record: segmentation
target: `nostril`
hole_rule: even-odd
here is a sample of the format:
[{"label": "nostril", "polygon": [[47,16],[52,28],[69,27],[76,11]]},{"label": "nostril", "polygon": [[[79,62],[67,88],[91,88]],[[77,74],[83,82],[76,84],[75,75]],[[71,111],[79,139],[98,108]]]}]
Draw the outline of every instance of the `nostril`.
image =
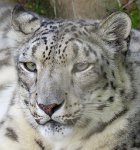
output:
[{"label": "nostril", "polygon": [[62,105],[64,103],[60,104],[52,103],[54,104],[46,105],[42,104],[38,104],[38,105],[45,113],[51,117],[53,113],[59,109]]},{"label": "nostril", "polygon": [[47,114],[50,116],[53,114],[53,108],[57,106],[57,104],[53,103],[55,104],[46,105],[42,104],[38,104],[41,109]]},{"label": "nostril", "polygon": [[58,104],[53,108],[53,112],[55,112],[60,109],[61,106],[63,105],[64,101],[60,104]]}]

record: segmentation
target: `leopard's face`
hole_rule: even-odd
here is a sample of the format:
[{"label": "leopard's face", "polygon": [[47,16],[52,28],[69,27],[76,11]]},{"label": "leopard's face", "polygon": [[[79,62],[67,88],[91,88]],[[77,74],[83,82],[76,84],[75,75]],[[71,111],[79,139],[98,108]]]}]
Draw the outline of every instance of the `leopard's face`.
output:
[{"label": "leopard's face", "polygon": [[93,133],[100,132],[105,127],[107,123],[114,119],[119,114],[125,110],[121,93],[125,93],[125,91],[122,92],[122,87],[118,87],[117,71],[115,70],[113,60],[113,53],[107,54],[113,46],[106,45],[100,36],[96,32],[96,25],[92,30],[92,37],[91,35],[89,26],[80,25],[79,23],[75,24],[71,24],[61,27],[59,23],[44,25],[35,33],[34,37],[19,50],[17,63],[19,80],[20,101],[26,116],[30,124],[38,130],[44,137],[64,137],[78,133],[78,129],[83,130],[83,134],[88,132],[88,134],[92,132]]}]

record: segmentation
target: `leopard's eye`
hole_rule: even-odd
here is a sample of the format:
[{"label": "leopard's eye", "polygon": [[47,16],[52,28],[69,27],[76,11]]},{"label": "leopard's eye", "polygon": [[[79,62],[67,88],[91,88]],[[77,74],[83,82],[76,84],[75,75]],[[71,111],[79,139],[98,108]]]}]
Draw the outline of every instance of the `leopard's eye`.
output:
[{"label": "leopard's eye", "polygon": [[31,72],[36,72],[37,71],[36,66],[36,64],[32,62],[25,62],[24,64],[23,62],[25,69],[26,69]]},{"label": "leopard's eye", "polygon": [[88,63],[78,63],[74,65],[73,72],[80,72],[85,70],[91,65]]}]

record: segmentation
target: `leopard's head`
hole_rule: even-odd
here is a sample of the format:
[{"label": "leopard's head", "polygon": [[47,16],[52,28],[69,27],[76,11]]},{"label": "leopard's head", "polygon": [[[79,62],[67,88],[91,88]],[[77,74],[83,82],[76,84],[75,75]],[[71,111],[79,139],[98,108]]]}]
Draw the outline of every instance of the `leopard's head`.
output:
[{"label": "leopard's head", "polygon": [[[43,20],[41,23],[39,28],[35,31],[26,43],[22,45],[17,54],[16,61],[18,70],[19,86],[19,93],[21,106],[25,112],[26,117],[29,123],[44,136],[55,138],[60,137],[64,138],[77,134],[77,136],[82,133],[82,137],[86,137],[98,132],[102,132],[107,124],[111,124],[119,115],[123,115],[127,110],[127,104],[131,98],[131,86],[130,78],[126,70],[125,55],[128,45],[127,41],[131,28],[131,22],[128,16],[124,13],[117,12],[100,22],[96,21],[61,21]],[[34,16],[29,23],[35,20]],[[33,23],[31,27],[35,27]]]}]

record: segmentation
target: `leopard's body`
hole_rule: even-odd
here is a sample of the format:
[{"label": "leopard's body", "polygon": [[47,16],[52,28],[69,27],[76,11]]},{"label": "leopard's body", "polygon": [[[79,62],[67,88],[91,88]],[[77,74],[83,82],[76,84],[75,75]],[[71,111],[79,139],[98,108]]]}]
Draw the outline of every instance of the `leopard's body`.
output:
[{"label": "leopard's body", "polygon": [[[13,53],[18,74],[18,80],[11,99],[10,106],[6,115],[0,125],[0,150],[91,150],[136,150],[140,149],[140,81],[140,32],[135,30],[131,30],[131,22],[128,16],[123,13],[117,13],[113,14],[103,21],[73,20],[50,20],[38,17],[36,14],[27,12],[22,8],[18,6],[13,10],[12,19],[8,24],[8,28],[4,29],[0,26],[3,32],[5,32],[4,37],[0,35],[1,41],[7,41],[7,45],[0,45],[0,48],[8,50]],[[9,17],[13,8],[10,8]],[[13,68],[13,74],[16,74]]]}]

